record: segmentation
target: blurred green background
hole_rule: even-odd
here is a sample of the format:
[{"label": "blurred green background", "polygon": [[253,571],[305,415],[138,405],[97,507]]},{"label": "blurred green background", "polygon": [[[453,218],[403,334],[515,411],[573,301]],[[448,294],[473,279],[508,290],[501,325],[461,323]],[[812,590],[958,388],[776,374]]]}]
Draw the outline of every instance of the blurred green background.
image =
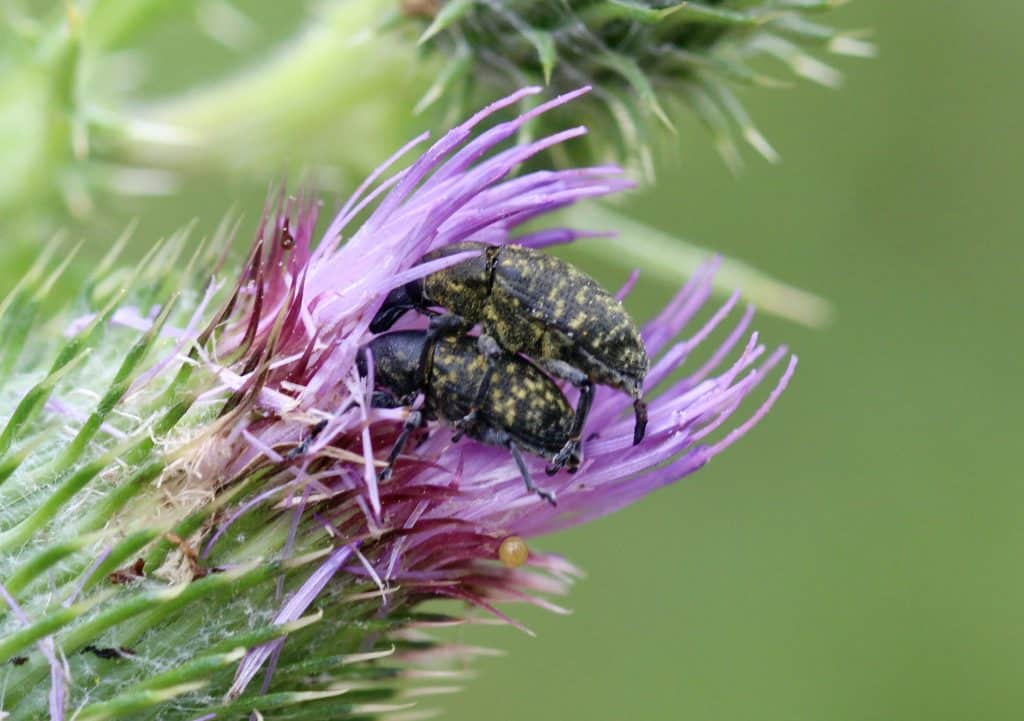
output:
[{"label": "blurred green background", "polygon": [[842,64],[848,80],[838,94],[804,86],[795,91],[747,93],[743,99],[784,158],[780,167],[754,162],[739,180],[731,176],[698,133],[683,129],[684,157],[664,165],[657,189],[634,199],[631,212],[831,298],[839,309],[835,324],[819,332],[761,318],[765,337],[788,342],[802,358],[794,384],[763,424],[699,474],[607,520],[544,542],[580,562],[591,576],[570,599],[576,615],[566,619],[528,614],[540,641],[508,636],[509,658],[483,664],[484,673],[468,694],[449,701],[456,718],[744,721],[923,721],[1020,718],[1024,710],[1024,483],[1019,448],[1024,340],[1021,324],[1024,214],[1019,200],[1024,164],[1019,118],[1024,106],[1018,71],[1024,61],[1018,34],[1024,7],[1010,1],[856,0],[842,14],[848,27],[873,27],[882,53],[874,62]]},{"label": "blurred green background", "polygon": [[[1024,709],[1024,486],[1017,449],[1024,335],[1021,331],[1022,211],[1019,199],[1024,153],[1019,131],[1022,6],[1009,0],[968,3],[939,0],[856,0],[836,18],[845,27],[871,27],[882,54],[872,62],[841,61],[848,80],[838,93],[812,87],[744,93],[744,100],[785,160],[776,168],[753,158],[740,178],[729,174],[694,121],[681,122],[681,155],[662,158],[657,187],[631,197],[626,210],[638,218],[720,250],[831,299],[839,311],[831,327],[815,331],[763,317],[758,324],[767,340],[787,342],[802,358],[796,379],[766,422],[700,473],[611,518],[534,544],[569,556],[589,573],[567,601],[575,613],[565,619],[528,608],[514,611],[540,635],[536,640],[506,628],[473,628],[456,634],[463,641],[502,648],[508,656],[482,660],[467,691],[439,701],[449,719],[677,719],[715,721],[1018,719]],[[141,216],[140,239],[167,233],[198,215],[200,230],[211,230],[232,203],[243,209],[251,229],[269,178],[235,186],[219,178],[191,183],[175,198],[141,202],[74,229],[96,252],[131,215]],[[191,51],[158,72],[158,82],[177,88],[231,56]],[[642,282],[631,306],[641,317],[653,311],[672,289]],[[594,266],[587,267],[611,286],[629,270]],[[285,31],[296,18],[271,2],[279,29]],[[152,40],[175,52],[173,25]],[[22,270],[13,262],[2,270],[4,290]]]}]

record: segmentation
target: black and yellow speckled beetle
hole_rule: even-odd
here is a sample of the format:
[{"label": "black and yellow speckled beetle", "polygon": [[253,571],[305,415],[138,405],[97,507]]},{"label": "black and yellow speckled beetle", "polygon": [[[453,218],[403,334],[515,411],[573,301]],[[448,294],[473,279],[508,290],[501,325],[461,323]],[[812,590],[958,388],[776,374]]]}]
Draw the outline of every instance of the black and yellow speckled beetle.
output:
[{"label": "black and yellow speckled beetle", "polygon": [[528,248],[513,245],[493,246],[477,242],[462,242],[428,253],[420,263],[476,249],[480,254],[392,290],[369,327],[374,333],[389,329],[408,309],[426,311],[439,305],[450,313],[431,320],[431,339],[448,332],[464,332],[477,323],[505,351],[527,355],[554,376],[569,381],[581,389],[569,443],[547,469],[551,474],[566,464],[570,456],[580,456],[580,437],[593,395],[593,384],[609,385],[631,395],[635,412],[634,445],[642,441],[647,423],[646,406],[642,398],[642,386],[650,363],[639,331],[618,300],[587,275],[565,261]]},{"label": "black and yellow speckled beetle", "polygon": [[[573,409],[558,386],[530,361],[509,353],[488,356],[481,353],[476,339],[460,334],[429,339],[427,331],[399,331],[378,336],[360,351],[357,363],[361,374],[366,375],[366,348],[372,353],[375,385],[373,404],[379,408],[411,404],[420,391],[425,395],[421,409],[411,413],[390,454],[381,478],[386,479],[411,433],[427,419],[437,418],[455,427],[459,433],[487,444],[506,448],[511,452],[528,490],[554,505],[554,495],[535,486],[522,456],[522,451],[550,459],[563,450],[570,439],[574,423]],[[581,458],[573,453],[566,461],[570,468],[578,467]],[[429,361],[425,369],[422,362],[425,351]],[[476,390],[483,385],[485,389],[480,399]],[[485,374],[490,375],[490,382],[482,384]]]}]

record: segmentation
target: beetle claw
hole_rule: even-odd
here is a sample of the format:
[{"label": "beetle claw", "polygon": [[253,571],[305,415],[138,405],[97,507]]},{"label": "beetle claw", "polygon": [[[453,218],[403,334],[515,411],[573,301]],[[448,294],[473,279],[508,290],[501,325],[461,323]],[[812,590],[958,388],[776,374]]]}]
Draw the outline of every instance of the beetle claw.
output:
[{"label": "beetle claw", "polygon": [[456,429],[454,434],[452,436],[452,441],[457,442],[465,435],[467,431],[477,420],[477,410],[474,409],[460,419],[453,422],[452,425]]},{"label": "beetle claw", "polygon": [[535,491],[540,498],[548,503],[553,507],[557,507],[557,501],[556,497],[554,493],[537,488]]},{"label": "beetle claw", "polygon": [[581,463],[581,443],[579,438],[571,438],[554,457],[551,462],[544,470],[550,476],[555,475],[560,469],[564,468],[571,473],[577,472]]},{"label": "beetle claw", "polygon": [[642,398],[635,398],[633,404],[635,416],[635,422],[633,440],[633,445],[638,445],[644,437],[648,421],[647,408],[646,404]]}]

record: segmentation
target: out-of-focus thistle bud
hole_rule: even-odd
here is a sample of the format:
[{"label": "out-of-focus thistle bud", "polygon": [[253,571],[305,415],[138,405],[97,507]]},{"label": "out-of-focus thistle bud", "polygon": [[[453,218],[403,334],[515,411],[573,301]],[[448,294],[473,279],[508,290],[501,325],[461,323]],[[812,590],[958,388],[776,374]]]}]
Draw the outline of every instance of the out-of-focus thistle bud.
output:
[{"label": "out-of-focus thistle bud", "polygon": [[587,82],[596,88],[584,107],[573,107],[573,115],[595,128],[588,151],[606,159],[612,149],[617,160],[638,162],[649,172],[653,125],[672,130],[680,105],[690,108],[710,130],[718,148],[731,167],[741,162],[734,138],[739,135],[767,159],[776,160],[776,153],[756,127],[730,87],[734,85],[777,85],[785,82],[762,71],[761,57],[780,61],[788,72],[830,86],[840,82],[838,72],[814,56],[823,53],[871,56],[873,45],[812,19],[842,2],[838,0],[708,0],[701,2],[670,0],[401,0],[401,10],[407,22],[420,26],[419,41],[429,52],[447,57],[445,67],[420,103],[421,108],[443,99],[457,105],[503,86],[517,87],[526,82],[545,83],[558,92]]}]

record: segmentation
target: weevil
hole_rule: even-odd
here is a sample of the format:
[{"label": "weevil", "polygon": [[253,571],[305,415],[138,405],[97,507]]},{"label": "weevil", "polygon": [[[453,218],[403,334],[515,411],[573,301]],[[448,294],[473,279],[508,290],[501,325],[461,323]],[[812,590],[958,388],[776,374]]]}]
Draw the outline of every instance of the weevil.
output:
[{"label": "weevil", "polygon": [[[603,384],[619,389],[632,396],[635,418],[633,445],[643,440],[647,421],[646,405],[641,395],[649,361],[640,332],[620,302],[590,277],[567,262],[533,249],[514,245],[494,246],[478,242],[461,242],[425,254],[420,263],[469,251],[479,251],[477,255],[397,288],[390,293],[370,325],[372,333],[387,330],[408,310],[416,309],[432,315],[434,306],[444,308],[449,313],[432,317],[430,341],[445,334],[463,332],[480,323],[484,340],[490,336],[503,351],[528,355],[553,376],[569,381],[581,390],[568,443],[553,460],[547,471],[554,474],[572,456],[580,454],[580,435],[593,398],[593,384]],[[483,375],[480,396],[484,396],[489,375]]]},{"label": "weevil", "polygon": [[[366,349],[372,354],[375,386],[371,404],[380,407],[409,406],[421,391],[425,399],[419,410],[411,412],[389,455],[382,479],[386,479],[413,431],[427,420],[436,418],[453,426],[458,433],[483,443],[509,449],[528,490],[554,505],[555,495],[534,485],[522,452],[550,459],[562,451],[570,439],[574,423],[573,409],[559,387],[540,369],[527,359],[508,353],[492,357],[480,352],[477,339],[463,335],[446,335],[431,340],[427,331],[398,331],[377,336],[361,350],[357,362],[361,375],[367,375]],[[574,471],[580,465],[580,455],[572,453],[565,463]],[[492,375],[481,399],[477,393],[485,374]],[[427,367],[421,362],[426,349],[428,357]]]}]

